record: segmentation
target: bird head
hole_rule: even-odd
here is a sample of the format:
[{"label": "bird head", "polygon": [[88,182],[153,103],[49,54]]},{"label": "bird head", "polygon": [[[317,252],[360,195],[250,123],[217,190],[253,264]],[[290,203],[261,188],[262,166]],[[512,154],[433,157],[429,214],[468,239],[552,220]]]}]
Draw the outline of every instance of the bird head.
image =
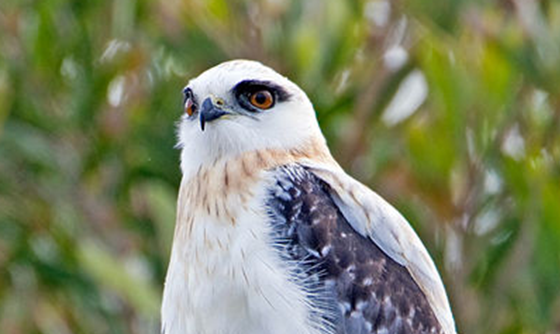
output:
[{"label": "bird head", "polygon": [[319,128],[312,104],[304,92],[290,80],[258,62],[245,60],[235,60],[220,64],[209,69],[190,81],[184,89],[184,113],[179,124],[179,141],[178,146],[182,149],[181,164],[184,173],[221,158],[235,156],[244,152],[262,149],[276,149],[280,150],[303,149],[311,141],[324,143],[324,139]]}]

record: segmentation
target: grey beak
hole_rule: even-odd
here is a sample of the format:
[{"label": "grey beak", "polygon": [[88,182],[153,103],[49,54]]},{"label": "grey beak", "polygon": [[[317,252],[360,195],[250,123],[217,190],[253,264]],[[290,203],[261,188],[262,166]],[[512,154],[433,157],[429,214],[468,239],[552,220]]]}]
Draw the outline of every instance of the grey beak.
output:
[{"label": "grey beak", "polygon": [[216,106],[212,102],[211,98],[206,98],[203,102],[201,106],[200,113],[200,122],[201,130],[204,131],[206,122],[210,122],[223,116],[229,113]]}]

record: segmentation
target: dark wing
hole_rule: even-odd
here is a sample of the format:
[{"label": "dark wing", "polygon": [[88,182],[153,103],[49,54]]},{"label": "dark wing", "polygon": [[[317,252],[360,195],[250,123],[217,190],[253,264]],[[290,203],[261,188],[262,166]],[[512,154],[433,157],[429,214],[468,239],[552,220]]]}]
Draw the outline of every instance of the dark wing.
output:
[{"label": "dark wing", "polygon": [[300,165],[280,167],[275,172],[275,184],[270,188],[266,206],[271,218],[275,244],[282,258],[292,264],[294,281],[310,292],[309,297],[311,304],[315,306],[314,316],[320,317],[319,322],[339,334],[376,333],[443,333],[441,328],[425,296],[407,270],[388,256],[372,241],[356,232],[348,223],[331,197],[328,185]]}]

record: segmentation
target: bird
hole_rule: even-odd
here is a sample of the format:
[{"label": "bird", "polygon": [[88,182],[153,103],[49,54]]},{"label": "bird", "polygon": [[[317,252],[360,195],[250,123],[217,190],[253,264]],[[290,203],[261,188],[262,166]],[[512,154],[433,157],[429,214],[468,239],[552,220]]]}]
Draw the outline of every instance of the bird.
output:
[{"label": "bird", "polygon": [[455,334],[456,329],[448,298],[442,280],[430,255],[408,222],[399,212],[379,195],[347,174],[333,157],[322,134],[313,105],[303,90],[291,80],[258,61],[240,59],[218,64],[190,80],[183,90],[183,114],[178,121],[177,132],[182,177],[178,194],[176,222],[170,258],[164,286],[161,313],[161,331],[166,334],[246,334],[259,333],[282,334],[311,334],[422,333]]}]

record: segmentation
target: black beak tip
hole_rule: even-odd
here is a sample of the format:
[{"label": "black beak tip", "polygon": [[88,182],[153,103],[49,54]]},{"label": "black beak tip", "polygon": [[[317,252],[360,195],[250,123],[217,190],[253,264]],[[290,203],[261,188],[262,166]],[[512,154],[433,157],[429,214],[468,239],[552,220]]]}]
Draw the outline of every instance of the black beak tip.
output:
[{"label": "black beak tip", "polygon": [[200,127],[203,132],[205,129],[205,121],[204,117],[201,116],[200,119]]}]

